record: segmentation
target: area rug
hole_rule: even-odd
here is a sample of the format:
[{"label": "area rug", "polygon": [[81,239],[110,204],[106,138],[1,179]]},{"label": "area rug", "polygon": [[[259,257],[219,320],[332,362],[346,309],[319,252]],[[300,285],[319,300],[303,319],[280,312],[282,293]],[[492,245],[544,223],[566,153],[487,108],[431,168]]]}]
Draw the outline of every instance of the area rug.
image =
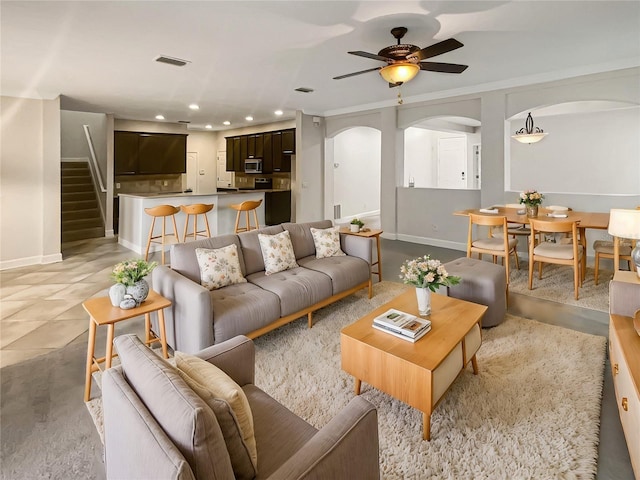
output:
[{"label": "area rug", "polygon": [[[594,478],[596,472],[600,409],[603,381],[606,339],[509,315],[502,325],[483,331],[483,344],[478,353],[479,375],[473,375],[469,367],[458,378],[432,416],[432,441],[422,441],[422,416],[420,412],[363,383],[362,396],[378,407],[381,471],[383,479],[500,479],[523,478]],[[314,327],[308,330],[305,319],[294,322],[256,339],[256,384],[315,427],[321,428],[353,398],[353,379],[340,369],[339,330],[408,288],[401,284],[383,282],[375,286],[375,296],[370,301],[364,291],[322,309],[314,315]],[[99,398],[86,405],[95,412]]]},{"label": "area rug", "polygon": [[550,264],[545,264],[543,270],[543,278],[538,280],[537,263],[534,268],[533,290],[528,290],[528,265],[527,261],[520,261],[521,270],[510,269],[510,282],[509,289],[511,293],[516,293],[574,306],[607,312],[609,308],[608,289],[613,271],[602,270],[599,273],[599,284],[595,285],[593,268],[587,266],[586,275],[583,284],[579,291],[579,300],[574,300],[573,269],[567,266]]}]

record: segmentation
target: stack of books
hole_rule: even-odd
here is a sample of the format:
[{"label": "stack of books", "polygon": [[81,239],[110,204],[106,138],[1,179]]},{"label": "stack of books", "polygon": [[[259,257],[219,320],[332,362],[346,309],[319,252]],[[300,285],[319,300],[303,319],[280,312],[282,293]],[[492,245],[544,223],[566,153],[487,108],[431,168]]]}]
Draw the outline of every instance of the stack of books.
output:
[{"label": "stack of books", "polygon": [[411,342],[415,342],[431,330],[431,321],[422,319],[410,314],[394,309],[390,309],[381,315],[374,318],[372,327]]}]

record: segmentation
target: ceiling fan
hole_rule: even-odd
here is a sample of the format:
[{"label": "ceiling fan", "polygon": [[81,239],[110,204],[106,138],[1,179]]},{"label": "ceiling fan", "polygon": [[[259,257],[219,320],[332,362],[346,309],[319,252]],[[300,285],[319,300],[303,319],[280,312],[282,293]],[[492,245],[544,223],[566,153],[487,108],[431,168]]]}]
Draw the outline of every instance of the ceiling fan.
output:
[{"label": "ceiling fan", "polygon": [[378,71],[389,84],[390,88],[401,85],[414,78],[420,70],[436,72],[460,74],[469,67],[466,65],[435,62],[423,62],[422,60],[440,55],[462,47],[462,43],[452,38],[437,43],[421,49],[417,46],[409,44],[400,44],[401,40],[408,30],[406,27],[396,27],[391,30],[391,34],[397,39],[397,45],[385,47],[376,54],[360,51],[348,51],[349,54],[386,62],[386,66],[378,67],[334,77],[337,80],[374,71]]}]

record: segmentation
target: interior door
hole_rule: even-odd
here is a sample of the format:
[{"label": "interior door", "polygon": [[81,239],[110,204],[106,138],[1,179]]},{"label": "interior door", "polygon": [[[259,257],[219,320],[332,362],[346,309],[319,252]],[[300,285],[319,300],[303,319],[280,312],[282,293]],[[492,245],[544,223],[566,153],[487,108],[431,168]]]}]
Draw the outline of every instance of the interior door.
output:
[{"label": "interior door", "polygon": [[186,178],[186,188],[191,188],[194,192],[198,193],[198,156],[197,152],[188,152],[187,155]]},{"label": "interior door", "polygon": [[467,173],[466,137],[458,137],[442,138],[438,139],[438,169],[437,176],[438,180],[437,187],[439,188],[462,189],[466,188],[468,171]]}]

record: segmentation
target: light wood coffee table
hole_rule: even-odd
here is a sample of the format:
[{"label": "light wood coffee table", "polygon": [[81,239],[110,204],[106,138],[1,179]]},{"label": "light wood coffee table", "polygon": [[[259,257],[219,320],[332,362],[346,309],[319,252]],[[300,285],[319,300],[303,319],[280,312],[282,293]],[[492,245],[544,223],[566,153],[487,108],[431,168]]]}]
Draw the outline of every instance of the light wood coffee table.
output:
[{"label": "light wood coffee table", "polygon": [[487,310],[486,306],[436,294],[431,295],[432,313],[428,318],[432,321],[432,330],[414,344],[373,328],[372,323],[375,317],[393,308],[418,316],[415,289],[409,289],[404,293],[341,330],[341,347],[342,369],[355,377],[355,394],[359,395],[362,381],[384,392],[423,412],[423,439],[430,440],[431,414],[455,379],[468,363],[472,363],[474,374],[479,373],[475,355],[481,344],[481,318]]}]

